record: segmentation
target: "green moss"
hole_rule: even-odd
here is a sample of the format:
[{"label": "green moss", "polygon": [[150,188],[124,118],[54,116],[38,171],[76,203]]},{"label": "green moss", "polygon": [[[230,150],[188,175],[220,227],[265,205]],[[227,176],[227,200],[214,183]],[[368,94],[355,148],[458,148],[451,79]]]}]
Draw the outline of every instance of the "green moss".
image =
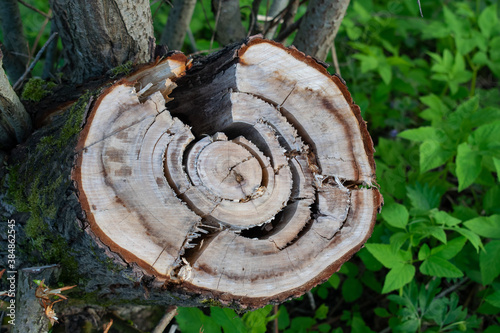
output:
[{"label": "green moss", "polygon": [[52,93],[52,89],[57,85],[52,82],[47,82],[40,78],[31,78],[25,85],[21,97],[25,100],[30,100],[36,102],[40,101],[47,96]]},{"label": "green moss", "polygon": [[68,158],[72,158],[73,152],[70,147],[74,147],[89,101],[94,94],[87,92],[64,114],[64,124],[56,134],[44,136],[34,147],[34,151],[29,153],[27,159],[8,169],[8,197],[17,211],[31,213],[24,227],[27,240],[24,249],[33,262],[39,264],[43,262],[47,264],[59,263],[63,268],[61,281],[79,281],[76,276],[77,264],[74,254],[64,238],[60,236],[49,228],[50,224],[54,225],[60,204],[70,183],[69,168],[60,169],[54,167],[68,162]]},{"label": "green moss", "polygon": [[201,301],[201,304],[212,307],[222,307],[222,303],[213,299],[205,299]]},{"label": "green moss", "polygon": [[115,78],[122,75],[127,75],[131,73],[133,69],[133,65],[132,61],[129,61],[125,63],[114,68],[110,70],[111,74],[111,78]]}]

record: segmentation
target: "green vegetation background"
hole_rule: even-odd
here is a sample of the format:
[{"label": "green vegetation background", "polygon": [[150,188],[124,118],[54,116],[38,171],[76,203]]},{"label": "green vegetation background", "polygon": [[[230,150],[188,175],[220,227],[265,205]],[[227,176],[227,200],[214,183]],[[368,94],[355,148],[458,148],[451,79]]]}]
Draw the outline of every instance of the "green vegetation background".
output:
[{"label": "green vegetation background", "polygon": [[[500,19],[498,2],[494,0],[421,1],[424,18],[420,17],[417,0],[352,0],[335,42],[341,73],[356,103],[360,106],[376,147],[377,179],[386,202],[372,236],[366,246],[325,283],[313,289],[311,293],[279,306],[278,311],[271,306],[243,314],[214,306],[206,309],[180,308],[176,320],[183,332],[230,332],[264,332],[272,330],[276,320],[280,332],[500,332],[500,110]],[[214,50],[220,47],[211,39],[215,23],[209,0],[198,1],[191,25],[195,45],[186,37],[183,52]],[[44,23],[45,17],[21,6],[28,41],[32,46]],[[158,40],[171,8],[162,1],[151,1]],[[247,27],[250,20],[251,0],[241,0],[242,17]],[[43,32],[34,52],[49,38],[50,22]],[[47,1],[33,0],[31,4],[48,13]],[[34,75],[41,75],[43,61],[35,67]],[[262,0],[260,14],[265,15],[268,3]],[[299,7],[298,19],[306,10],[306,3]],[[326,62],[332,64],[331,54]]]}]

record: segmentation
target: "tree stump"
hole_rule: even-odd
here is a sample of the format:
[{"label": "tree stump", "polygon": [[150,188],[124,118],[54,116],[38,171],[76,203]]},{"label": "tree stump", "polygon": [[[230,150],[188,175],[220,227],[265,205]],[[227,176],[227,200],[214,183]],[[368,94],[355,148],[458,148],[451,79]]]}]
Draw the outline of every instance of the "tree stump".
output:
[{"label": "tree stump", "polygon": [[178,289],[215,298],[225,304],[234,302],[242,306],[256,307],[298,296],[325,280],[358,250],[370,236],[382,199],[376,186],[373,144],[359,110],[340,78],[328,74],[323,65],[293,48],[258,38],[251,38],[244,44],[235,45],[191,64],[184,55],[176,54],[156,65],[143,68],[132,76],[113,85],[102,94],[91,111],[78,143],[78,159],[72,177],[77,183],[79,199],[90,226],[87,230],[110,250],[111,254],[139,267],[144,275],[154,277],[153,286]]}]

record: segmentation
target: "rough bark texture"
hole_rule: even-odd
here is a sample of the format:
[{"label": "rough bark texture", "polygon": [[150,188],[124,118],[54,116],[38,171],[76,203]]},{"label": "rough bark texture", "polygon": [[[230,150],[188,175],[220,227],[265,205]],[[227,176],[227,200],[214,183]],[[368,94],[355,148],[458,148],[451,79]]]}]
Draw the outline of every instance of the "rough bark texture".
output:
[{"label": "rough bark texture", "polygon": [[88,1],[72,0],[50,0],[51,6],[53,10],[54,22],[63,43],[67,65],[66,72],[74,82],[82,82],[89,78],[102,75],[110,69],[130,60],[139,63],[147,62],[151,59],[150,49],[154,40],[151,13],[148,0],[116,0],[102,1],[92,0]]},{"label": "rough bark texture", "polygon": [[193,14],[196,3],[196,0],[173,0],[173,7],[170,12],[162,34],[160,43],[163,45],[167,45],[170,50],[179,50],[182,48],[187,30],[188,30],[190,21]]},{"label": "rough bark texture", "polygon": [[12,88],[2,68],[2,53],[0,50],[0,149],[6,149],[24,141],[31,131],[31,120],[23,105]]},{"label": "rough bark texture", "polygon": [[4,43],[2,49],[5,54],[4,63],[5,61],[5,69],[12,82],[16,82],[26,69],[28,60],[28,44],[23,32],[23,28],[21,18],[20,19],[19,6],[17,0],[0,0],[0,20],[3,33],[3,37]]},{"label": "rough bark texture", "polygon": [[241,20],[240,5],[238,0],[212,0],[213,11],[216,18],[216,31],[215,38],[223,47],[233,42],[241,40],[246,37],[246,32]]},{"label": "rough bark texture", "polygon": [[327,56],[349,4],[350,0],[310,0],[308,6],[307,11],[303,18],[296,36],[294,40],[293,45],[305,53],[324,61]]}]

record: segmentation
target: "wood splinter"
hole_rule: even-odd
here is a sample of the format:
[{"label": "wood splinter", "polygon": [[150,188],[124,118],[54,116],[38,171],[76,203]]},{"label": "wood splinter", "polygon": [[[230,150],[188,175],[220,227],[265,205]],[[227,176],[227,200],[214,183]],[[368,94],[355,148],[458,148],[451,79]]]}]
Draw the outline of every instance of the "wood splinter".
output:
[{"label": "wood splinter", "polygon": [[202,294],[228,304],[233,302],[245,306],[256,307],[298,296],[327,279],[367,241],[383,201],[376,185],[372,142],[360,113],[340,79],[330,75],[322,65],[295,49],[256,37],[197,61],[186,71],[186,56],[177,54],[157,64],[143,69],[127,79],[116,83],[102,94],[91,112],[78,144],[79,157],[72,175],[78,185],[80,202],[87,215],[92,231],[103,243],[129,263],[136,263],[146,275],[155,277],[155,286],[168,285],[189,292]]}]

